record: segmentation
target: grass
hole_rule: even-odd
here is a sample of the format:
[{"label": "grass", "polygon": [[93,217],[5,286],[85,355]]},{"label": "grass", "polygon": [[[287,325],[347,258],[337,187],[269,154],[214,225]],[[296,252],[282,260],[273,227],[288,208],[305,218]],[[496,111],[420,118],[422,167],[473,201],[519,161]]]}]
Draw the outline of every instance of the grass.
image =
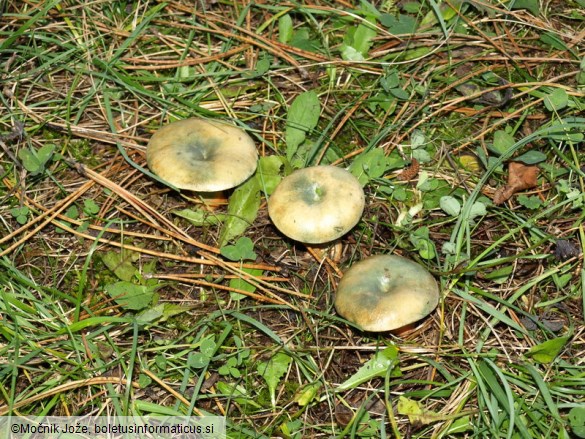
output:
[{"label": "grass", "polygon": [[[0,143],[0,414],[213,414],[227,417],[228,437],[582,437],[585,404],[583,226],[584,187],[583,156],[585,60],[583,1],[390,2],[327,1],[295,3],[99,1],[6,1],[0,5],[1,102]],[[263,167],[262,184],[251,182],[232,193],[230,204],[210,213],[201,209],[196,196],[172,190],[148,171],[145,158],[147,140],[160,125],[192,116],[231,120],[255,138]],[[271,185],[293,169],[319,163],[348,167],[363,183],[368,203],[361,222],[341,240],[342,254],[323,259],[315,250],[283,238],[269,221],[265,200]],[[433,273],[441,285],[441,304],[430,316],[402,332],[366,334],[335,313],[332,300],[342,273],[356,261],[378,253],[395,253],[417,260]],[[511,182],[510,160],[538,167],[538,181],[499,203],[492,201],[498,190]],[[133,291],[133,303],[120,299],[118,291]],[[312,102],[317,96],[317,107],[303,111],[300,102]],[[259,206],[238,202],[259,194]],[[249,217],[242,228],[233,215]]]}]

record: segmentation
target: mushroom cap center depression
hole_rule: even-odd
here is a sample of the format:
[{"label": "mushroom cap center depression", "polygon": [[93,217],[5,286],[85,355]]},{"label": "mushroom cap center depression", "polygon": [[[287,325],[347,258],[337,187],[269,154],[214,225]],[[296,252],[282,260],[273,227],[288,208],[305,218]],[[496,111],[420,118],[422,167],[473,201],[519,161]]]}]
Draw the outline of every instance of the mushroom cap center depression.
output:
[{"label": "mushroom cap center depression", "polygon": [[183,150],[177,151],[177,155],[180,156],[184,155],[186,159],[193,163],[213,161],[216,157],[217,148],[219,144],[219,141],[215,139],[204,140],[200,139],[191,139]]},{"label": "mushroom cap center depression", "polygon": [[327,193],[327,189],[318,182],[307,179],[300,179],[294,186],[294,190],[299,194],[299,198],[308,205],[310,206],[322,203]]},{"label": "mushroom cap center depression", "polygon": [[[198,175],[197,179],[204,180],[209,180],[213,179],[216,172],[213,165],[218,158],[217,148],[221,142],[216,139],[206,139],[190,138],[188,142],[182,148],[178,149],[174,153],[177,161],[187,163],[193,173]],[[195,132],[192,137],[197,137]]]}]

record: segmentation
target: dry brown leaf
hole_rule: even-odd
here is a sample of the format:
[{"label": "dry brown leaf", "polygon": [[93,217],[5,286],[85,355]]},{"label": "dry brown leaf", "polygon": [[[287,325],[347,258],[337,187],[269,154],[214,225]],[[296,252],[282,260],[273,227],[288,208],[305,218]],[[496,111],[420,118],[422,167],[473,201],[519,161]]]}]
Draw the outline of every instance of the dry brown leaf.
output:
[{"label": "dry brown leaf", "polygon": [[493,200],[494,204],[498,205],[503,203],[512,197],[516,193],[523,190],[532,188],[537,186],[537,180],[539,169],[537,166],[528,166],[518,162],[510,162],[508,169],[508,183],[502,187],[498,188],[494,194]]}]

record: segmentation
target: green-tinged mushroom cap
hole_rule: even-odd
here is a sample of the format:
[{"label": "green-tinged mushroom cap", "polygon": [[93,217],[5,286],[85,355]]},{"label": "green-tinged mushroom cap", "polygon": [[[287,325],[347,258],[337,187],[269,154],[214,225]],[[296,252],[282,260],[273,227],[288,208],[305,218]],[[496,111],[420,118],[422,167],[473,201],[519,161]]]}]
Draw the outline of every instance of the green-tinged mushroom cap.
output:
[{"label": "green-tinged mushroom cap", "polygon": [[253,174],[257,165],[258,155],[254,142],[246,132],[234,126],[224,123],[196,118],[192,118],[171,123],[158,130],[151,138],[147,147],[147,162],[150,169],[159,176],[178,188],[202,192],[212,192],[225,190],[237,186]]},{"label": "green-tinged mushroom cap", "polygon": [[364,208],[365,200],[363,190],[358,180],[346,170],[332,166],[315,166],[295,171],[283,179],[279,184],[268,201],[268,210],[270,218],[279,230],[288,237],[301,242],[311,244],[330,242],[345,234],[359,222]]},{"label": "green-tinged mushroom cap", "polygon": [[417,263],[403,257],[394,255],[378,255],[363,260],[353,265],[344,275],[339,284],[335,299],[335,308],[340,315],[366,331],[378,332],[396,329],[417,321],[431,313],[438,304],[439,296],[439,289],[436,281],[426,269]]}]

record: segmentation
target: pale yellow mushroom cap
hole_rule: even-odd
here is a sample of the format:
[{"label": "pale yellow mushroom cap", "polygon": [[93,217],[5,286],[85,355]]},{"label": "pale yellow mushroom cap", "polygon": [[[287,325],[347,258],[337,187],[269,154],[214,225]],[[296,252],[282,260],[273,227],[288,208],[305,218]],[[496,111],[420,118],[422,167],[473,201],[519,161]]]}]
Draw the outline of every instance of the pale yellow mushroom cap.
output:
[{"label": "pale yellow mushroom cap", "polygon": [[363,190],[358,180],[349,172],[343,169],[332,166],[315,166],[295,171],[281,181],[268,201],[268,213],[276,227],[286,236],[303,243],[314,244],[333,241],[351,230],[359,221],[363,212],[365,201]]},{"label": "pale yellow mushroom cap", "polygon": [[345,273],[339,284],[335,299],[335,308],[339,314],[365,331],[379,332],[396,329],[417,321],[431,313],[437,305],[439,300],[439,290],[437,282],[429,272],[419,264],[406,258],[395,255],[380,255],[370,257],[355,264]]},{"label": "pale yellow mushroom cap", "polygon": [[194,118],[171,123],[161,128],[152,136],[148,144],[146,153],[148,166],[156,174],[176,187],[201,192],[212,192],[225,190],[236,186],[243,182],[253,174],[257,166],[258,154],[253,140],[246,132],[232,125],[220,122]]}]

